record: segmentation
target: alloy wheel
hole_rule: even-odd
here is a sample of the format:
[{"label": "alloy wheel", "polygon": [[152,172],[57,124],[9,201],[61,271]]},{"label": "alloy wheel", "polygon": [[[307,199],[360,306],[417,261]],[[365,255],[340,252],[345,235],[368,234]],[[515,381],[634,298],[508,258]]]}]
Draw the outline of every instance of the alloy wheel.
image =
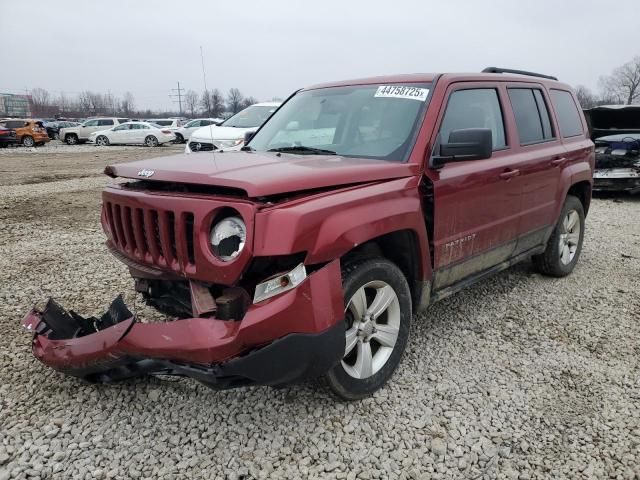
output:
[{"label": "alloy wheel", "polygon": [[345,316],[347,323],[345,355],[342,361],[342,365],[346,373],[353,378],[362,379],[375,375],[385,365],[392,353],[398,338],[401,320],[399,300],[396,293],[392,287],[383,281],[373,281],[366,284],[356,291],[349,301],[345,310]]},{"label": "alloy wheel", "polygon": [[560,259],[563,264],[568,265],[574,258],[579,244],[581,231],[580,218],[578,212],[574,210],[570,210],[565,217],[562,224],[563,232],[559,237],[559,247]]}]

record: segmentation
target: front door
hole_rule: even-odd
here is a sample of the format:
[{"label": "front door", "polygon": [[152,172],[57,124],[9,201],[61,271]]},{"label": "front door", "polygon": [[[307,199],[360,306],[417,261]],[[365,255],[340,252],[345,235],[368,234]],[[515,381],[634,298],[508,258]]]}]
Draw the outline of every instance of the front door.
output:
[{"label": "front door", "polygon": [[513,253],[517,242],[519,214],[521,207],[521,185],[518,180],[519,172],[512,164],[511,138],[505,127],[504,103],[506,91],[497,84],[475,84],[456,83],[449,87],[445,101],[446,107],[440,118],[438,125],[441,142],[447,142],[451,130],[471,128],[490,128],[493,134],[493,153],[490,159],[447,163],[435,172],[438,177],[434,183],[434,264],[434,290],[439,290],[509,259]]}]

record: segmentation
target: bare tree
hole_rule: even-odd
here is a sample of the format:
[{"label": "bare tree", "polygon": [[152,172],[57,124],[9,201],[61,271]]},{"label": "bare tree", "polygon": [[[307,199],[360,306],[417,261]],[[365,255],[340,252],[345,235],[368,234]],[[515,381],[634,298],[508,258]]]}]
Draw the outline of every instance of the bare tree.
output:
[{"label": "bare tree", "polygon": [[242,108],[244,98],[242,94],[239,89],[235,88],[230,88],[227,98],[227,104],[229,108],[234,114],[241,110]]},{"label": "bare tree", "polygon": [[205,90],[202,95],[201,97],[200,104],[206,116],[210,116],[212,115],[212,111],[211,96],[209,91]]},{"label": "bare tree", "polygon": [[48,91],[44,89],[40,88],[33,88],[30,93],[31,98],[31,102],[33,106],[33,110],[35,114],[42,114],[47,108],[50,104],[50,95]]},{"label": "bare tree", "polygon": [[211,116],[216,117],[216,118],[221,116],[225,109],[223,97],[221,93],[218,89],[214,89],[210,94],[211,102]]},{"label": "bare tree", "polygon": [[617,68],[609,76],[603,77],[600,80],[603,92],[603,97],[610,97],[615,99],[619,103],[623,103],[628,105],[640,100],[640,56],[636,56],[632,60]]},{"label": "bare tree", "polygon": [[72,110],[72,101],[66,96],[64,92],[61,92],[57,100],[56,101],[58,105],[60,112],[64,113],[69,111]]},{"label": "bare tree", "polygon": [[242,109],[246,108],[256,103],[258,103],[258,100],[254,97],[251,96],[247,97],[242,101],[241,108]]},{"label": "bare tree", "polygon": [[597,99],[593,93],[585,86],[580,85],[575,88],[575,92],[578,100],[580,104],[583,109],[587,109],[592,108],[597,105]]},{"label": "bare tree", "polygon": [[195,111],[198,105],[198,95],[194,90],[190,90],[186,92],[184,97],[184,101],[188,111],[189,111],[192,118],[195,116]]},{"label": "bare tree", "polygon": [[130,116],[133,112],[135,108],[135,102],[133,94],[128,91],[124,93],[123,98],[121,102],[121,110],[126,116]]}]

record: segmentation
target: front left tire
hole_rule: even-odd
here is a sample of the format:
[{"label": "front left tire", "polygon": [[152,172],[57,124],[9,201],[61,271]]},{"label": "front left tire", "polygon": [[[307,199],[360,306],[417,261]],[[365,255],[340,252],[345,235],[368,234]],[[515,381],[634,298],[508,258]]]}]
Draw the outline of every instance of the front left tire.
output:
[{"label": "front left tire", "polygon": [[369,396],[382,387],[393,374],[400,362],[408,341],[412,314],[412,307],[410,289],[404,274],[395,264],[384,258],[370,258],[346,265],[342,272],[345,297],[345,349],[343,359],[325,375],[326,382],[335,395],[344,400],[356,400]]}]

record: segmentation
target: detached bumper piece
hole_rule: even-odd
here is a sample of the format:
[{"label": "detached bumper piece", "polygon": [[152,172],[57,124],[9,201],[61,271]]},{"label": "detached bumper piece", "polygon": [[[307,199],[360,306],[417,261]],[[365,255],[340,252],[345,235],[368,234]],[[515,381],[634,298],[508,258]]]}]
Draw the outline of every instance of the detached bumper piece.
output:
[{"label": "detached bumper piece", "polygon": [[221,389],[249,385],[263,385],[280,386],[322,375],[341,359],[345,348],[345,333],[339,263],[335,261],[314,272],[297,288],[249,309],[242,321],[233,321],[199,317],[159,323],[142,323],[129,311],[121,297],[116,298],[102,316],[86,318],[71,310],[67,311],[51,298],[42,311],[34,309],[24,317],[23,326],[34,334],[32,345],[33,355],[43,363],[61,372],[92,382],[105,383],[152,374],[165,374],[191,377],[213,388]]}]

